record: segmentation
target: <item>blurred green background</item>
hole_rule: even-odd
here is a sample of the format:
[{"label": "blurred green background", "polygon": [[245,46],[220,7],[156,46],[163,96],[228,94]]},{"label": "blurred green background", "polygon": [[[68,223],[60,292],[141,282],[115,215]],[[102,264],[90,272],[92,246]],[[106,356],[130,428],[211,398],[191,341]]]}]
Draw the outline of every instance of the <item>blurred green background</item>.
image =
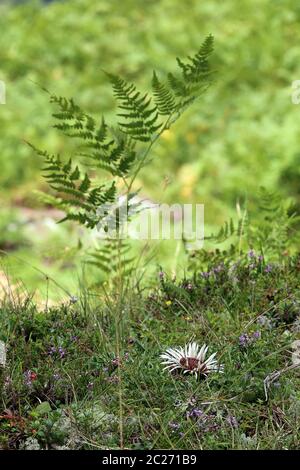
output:
[{"label": "blurred green background", "polygon": [[[0,79],[6,82],[7,103],[0,106],[1,145],[0,168],[0,248],[10,255],[2,259],[2,271],[22,280],[28,288],[38,287],[45,289],[45,278],[35,267],[53,276],[69,291],[73,291],[81,268],[77,245],[94,243],[70,224],[56,226],[57,214],[41,204],[34,190],[46,188],[40,173],[41,162],[24,141],[30,141],[38,147],[65,154],[73,151],[68,140],[52,129],[51,108],[41,86],[59,95],[71,97],[95,117],[105,114],[112,119],[115,103],[103,69],[137,82],[140,89],[148,89],[153,69],[161,73],[175,70],[175,56],[185,56],[196,51],[206,35],[212,33],[215,37],[214,68],[217,72],[215,83],[201,101],[194,105],[170,132],[165,133],[162,140],[154,150],[152,163],[141,175],[138,185],[142,187],[142,195],[156,202],[198,202],[205,204],[206,231],[214,229],[235,212],[236,202],[254,201],[259,185],[280,191],[283,197],[292,197],[298,206],[300,199],[299,172],[300,155],[299,108],[291,102],[292,81],[300,79],[300,3],[292,0],[229,0],[222,2],[215,0],[79,0],[46,2],[30,1],[0,3],[1,50]],[[160,265],[172,269],[174,260],[174,244],[165,242],[158,245],[152,266]],[[178,264],[184,269],[184,259]]]}]

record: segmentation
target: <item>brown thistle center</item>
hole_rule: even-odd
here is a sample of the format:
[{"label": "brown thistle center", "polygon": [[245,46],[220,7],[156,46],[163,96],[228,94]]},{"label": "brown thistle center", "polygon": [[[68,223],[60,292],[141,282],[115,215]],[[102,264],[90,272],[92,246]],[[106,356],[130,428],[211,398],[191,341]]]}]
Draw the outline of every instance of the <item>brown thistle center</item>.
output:
[{"label": "brown thistle center", "polygon": [[197,369],[199,364],[199,360],[197,358],[189,357],[182,357],[180,360],[180,365],[185,368],[191,371]]}]

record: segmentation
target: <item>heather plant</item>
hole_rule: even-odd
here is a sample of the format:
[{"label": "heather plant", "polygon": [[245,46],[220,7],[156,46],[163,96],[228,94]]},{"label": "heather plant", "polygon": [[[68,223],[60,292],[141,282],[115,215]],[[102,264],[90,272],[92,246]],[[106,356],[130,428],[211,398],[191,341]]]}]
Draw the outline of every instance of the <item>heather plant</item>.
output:
[{"label": "heather plant", "polygon": [[208,246],[193,252],[186,250],[188,258],[188,268],[192,273],[202,272],[209,277],[210,268],[214,274],[218,268],[221,272],[224,265],[231,266],[232,273],[237,263],[248,266],[252,269],[271,270],[271,263],[282,264],[282,260],[288,255],[296,255],[299,238],[299,216],[295,210],[291,201],[281,198],[277,192],[269,191],[261,186],[255,198],[255,209],[253,209],[253,200],[250,210],[246,205],[243,210],[237,204],[237,216],[225,222],[216,233],[204,237]]},{"label": "heather plant", "polygon": [[[0,447],[14,449],[101,449],[126,447],[132,449],[299,449],[299,372],[294,351],[299,333],[299,256],[288,257],[285,265],[274,265],[271,270],[265,270],[259,261],[253,269],[253,252],[232,270],[227,264],[211,266],[209,275],[200,274],[175,281],[162,272],[152,292],[132,293],[123,300],[123,315],[127,318],[123,325],[120,353],[116,354],[116,316],[118,306],[112,297],[107,303],[87,293],[79,302],[53,307],[41,312],[30,300],[22,304],[17,301],[3,303],[0,308],[1,338],[7,345],[6,367],[0,369],[1,396]],[[196,344],[209,346],[208,355],[216,353],[217,364],[222,366],[222,374],[210,367],[197,379],[193,371],[199,356],[191,358],[197,348]],[[180,364],[174,371],[163,370],[160,357],[168,349]],[[194,343],[185,348],[187,342]]]}]

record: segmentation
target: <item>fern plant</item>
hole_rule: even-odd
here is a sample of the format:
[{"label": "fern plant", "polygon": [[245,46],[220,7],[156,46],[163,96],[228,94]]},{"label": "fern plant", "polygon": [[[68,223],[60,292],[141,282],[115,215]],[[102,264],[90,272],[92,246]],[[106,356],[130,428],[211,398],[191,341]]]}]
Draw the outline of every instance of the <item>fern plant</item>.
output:
[{"label": "fern plant", "polygon": [[245,209],[243,213],[238,211],[239,215],[235,222],[232,218],[225,222],[215,234],[205,237],[205,240],[214,242],[216,244],[221,246],[212,251],[203,249],[198,252],[187,252],[189,260],[189,270],[194,272],[205,267],[209,264],[214,264],[239,258],[244,253],[250,250],[254,249],[266,258],[276,261],[282,261],[282,256],[297,245],[299,241],[297,226],[300,220],[300,216],[290,210],[290,205],[289,201],[283,200],[277,192],[270,191],[261,186],[257,194],[258,206],[258,211],[255,211],[255,215]]},{"label": "fern plant", "polygon": [[281,196],[276,192],[268,190],[262,187],[259,191],[258,196],[259,217],[253,223],[249,225],[248,236],[249,245],[255,246],[271,256],[276,257],[280,260],[286,251],[292,249],[297,244],[299,236],[298,232],[295,228],[299,222],[300,216],[291,210],[291,202],[288,200],[282,200]]},{"label": "fern plant", "polygon": [[[116,203],[120,194],[125,195],[128,207],[133,196],[133,185],[137,176],[146,163],[152,147],[166,129],[170,128],[189,106],[204,93],[212,81],[212,72],[209,61],[213,48],[213,38],[210,34],[204,41],[196,54],[184,60],[177,58],[177,73],[168,73],[163,81],[155,71],[152,76],[151,89],[152,93],[143,93],[137,89],[136,84],[126,82],[122,77],[107,73],[117,104],[117,128],[111,127],[103,116],[99,121],[83,110],[71,99],[50,94],[50,101],[56,108],[53,114],[55,121],[54,127],[72,139],[76,139],[78,151],[74,158],[63,158],[59,155],[53,155],[44,150],[34,149],[44,161],[43,174],[53,192],[46,200],[65,212],[65,216],[61,221],[72,220],[91,229],[104,228],[108,213],[97,209]],[[108,254],[99,254],[99,250],[92,257],[92,261],[104,270],[112,268]],[[118,239],[122,220],[116,228]],[[113,245],[108,244],[105,249]]]}]

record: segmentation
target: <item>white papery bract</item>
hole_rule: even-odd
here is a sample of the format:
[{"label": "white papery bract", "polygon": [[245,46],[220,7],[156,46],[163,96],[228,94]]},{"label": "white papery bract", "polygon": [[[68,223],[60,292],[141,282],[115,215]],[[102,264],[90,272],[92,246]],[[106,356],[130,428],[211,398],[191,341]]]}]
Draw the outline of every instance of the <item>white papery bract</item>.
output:
[{"label": "white papery bract", "polygon": [[212,372],[222,372],[223,367],[219,365],[216,359],[215,360],[216,353],[211,354],[207,359],[205,358],[209,347],[204,344],[201,348],[196,342],[192,342],[185,345],[185,347],[173,348],[166,349],[168,350],[160,356],[163,360],[161,364],[165,365],[164,370],[167,369],[171,372],[176,370],[181,371],[184,373],[194,374],[198,377],[202,376],[207,377],[208,374]]}]

